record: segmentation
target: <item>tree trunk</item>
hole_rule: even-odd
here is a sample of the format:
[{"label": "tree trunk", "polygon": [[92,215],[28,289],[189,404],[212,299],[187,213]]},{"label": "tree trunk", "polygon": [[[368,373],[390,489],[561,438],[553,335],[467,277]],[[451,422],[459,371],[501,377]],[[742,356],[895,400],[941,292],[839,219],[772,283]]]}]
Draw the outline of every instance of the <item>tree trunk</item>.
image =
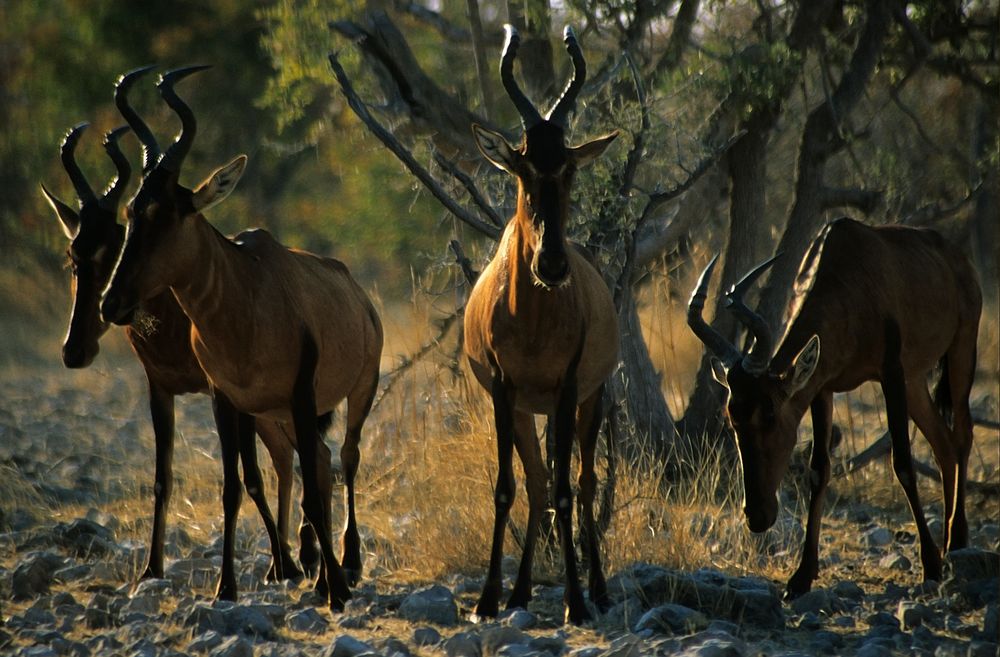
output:
[{"label": "tree trunk", "polygon": [[758,311],[775,330],[775,335],[781,335],[781,324],[793,282],[802,257],[823,223],[824,173],[827,160],[846,144],[841,132],[844,122],[860,99],[878,63],[890,24],[890,17],[885,0],[868,0],[866,22],[848,67],[832,95],[810,113],[807,119],[800,146],[794,200],[785,229],[776,251],[784,255],[775,262],[762,293]]},{"label": "tree trunk", "polygon": [[[728,173],[731,182],[729,238],[718,290],[726,290],[762,259],[769,246],[769,227],[765,220],[768,144],[772,132],[781,114],[784,102],[800,76],[789,73],[772,95],[757,102],[740,124],[745,133],[727,155]],[[678,428],[693,444],[718,445],[718,435],[727,428],[721,410],[726,397],[720,385],[714,380],[709,353],[702,360],[688,407]],[[835,4],[828,1],[802,5],[787,38],[788,47],[802,57],[821,35],[821,28]],[[723,295],[717,294],[712,327],[736,345],[741,327],[732,314],[724,310]],[[730,450],[734,442],[723,441]]]},{"label": "tree trunk", "polygon": [[[971,240],[973,257],[981,278],[981,283],[985,300],[995,308],[1000,300],[998,265],[1000,258],[1000,225],[997,218],[1000,213],[998,198],[1000,194],[1000,173],[996,167],[986,167],[980,189],[977,193],[974,212],[971,223]],[[979,162],[988,157],[990,149],[995,149],[997,141],[997,121],[998,103],[996,98],[982,97],[977,108],[973,140],[973,154],[975,161]]]},{"label": "tree trunk", "polygon": [[546,0],[509,0],[507,4],[508,20],[521,33],[521,43],[517,57],[526,92],[543,115],[547,112],[547,107],[557,96],[552,45],[549,39],[550,19],[549,7]]},{"label": "tree trunk", "polygon": [[[730,229],[719,290],[724,290],[736,282],[760,260],[769,243],[768,227],[765,221],[767,144],[772,122],[762,125],[760,121],[744,121],[744,128],[749,131],[733,147],[727,156],[728,172],[731,184],[730,201]],[[714,379],[711,366],[711,354],[704,354],[691,397],[679,430],[694,444],[717,445],[719,434],[726,428],[721,412],[725,397],[724,390]],[[736,343],[740,328],[733,315],[724,309],[723,295],[717,294],[712,326],[732,342]],[[731,448],[733,443],[727,440],[724,444]]]},{"label": "tree trunk", "polygon": [[669,452],[675,433],[673,420],[662,393],[661,383],[662,377],[653,365],[641,329],[637,306],[631,288],[624,291],[618,311],[620,338],[620,367],[612,375],[609,385],[613,408],[608,420],[617,425],[615,446],[620,456],[629,463],[635,464],[645,462],[651,457],[661,463]]},{"label": "tree trunk", "polygon": [[483,109],[482,113],[487,119],[491,119],[494,109],[494,103],[490,78],[488,72],[488,63],[484,48],[483,30],[480,16],[478,0],[467,0],[467,10],[472,38],[473,50],[478,81],[482,97]]}]

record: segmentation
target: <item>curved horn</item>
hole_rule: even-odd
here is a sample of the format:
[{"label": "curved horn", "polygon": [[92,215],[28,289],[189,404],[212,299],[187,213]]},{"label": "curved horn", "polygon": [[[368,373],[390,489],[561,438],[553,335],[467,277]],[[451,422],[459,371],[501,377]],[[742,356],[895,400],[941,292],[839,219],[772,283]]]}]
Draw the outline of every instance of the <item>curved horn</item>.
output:
[{"label": "curved horn", "polygon": [[190,148],[197,130],[196,120],[193,112],[190,108],[174,91],[174,84],[192,74],[211,67],[203,65],[172,70],[162,75],[157,85],[162,98],[180,118],[182,122],[182,129],[174,141],[160,159],[158,166],[162,166],[165,170],[175,173],[179,172],[181,166]]},{"label": "curved horn", "polygon": [[735,314],[738,320],[746,326],[755,339],[755,343],[749,352],[743,359],[743,368],[747,373],[758,376],[765,371],[770,363],[773,340],[770,328],[762,316],[748,308],[743,299],[743,295],[762,273],[772,265],[782,253],[779,253],[760,264],[748,273],[726,293],[726,308]]},{"label": "curved horn", "polygon": [[160,156],[160,149],[153,134],[145,122],[129,104],[127,95],[135,81],[156,67],[154,64],[129,71],[121,76],[116,83],[114,98],[116,106],[143,146],[143,170],[144,174],[152,170]]},{"label": "curved horn", "polygon": [[585,82],[587,73],[585,59],[572,27],[567,25],[564,30],[564,41],[568,52],[572,60],[574,68],[573,74],[559,99],[550,111],[547,118],[550,121],[559,125],[565,129],[567,125],[568,114],[573,109],[577,97]]},{"label": "curved horn", "polygon": [[115,211],[131,175],[131,166],[119,147],[118,140],[121,136],[130,130],[130,126],[121,126],[110,131],[105,135],[104,144],[105,150],[116,166],[117,176],[112,180],[99,203],[102,208],[111,212]]},{"label": "curved horn", "polygon": [[715,329],[705,322],[702,316],[702,311],[706,300],[709,283],[718,258],[717,253],[708,264],[702,273],[689,302],[687,317],[688,325],[709,350],[719,358],[727,369],[739,361],[742,355],[740,350]]},{"label": "curved horn", "polygon": [[71,180],[81,205],[96,200],[96,196],[82,173],[75,160],[75,150],[80,137],[85,130],[89,127],[89,123],[80,123],[72,128],[65,137],[61,146],[61,160]]},{"label": "curved horn", "polygon": [[520,38],[516,29],[511,24],[505,24],[505,41],[500,64],[500,74],[502,83],[508,95],[517,109],[521,118],[523,127],[525,131],[535,126],[543,120],[539,112],[520,89],[513,75],[513,64],[520,42]]}]

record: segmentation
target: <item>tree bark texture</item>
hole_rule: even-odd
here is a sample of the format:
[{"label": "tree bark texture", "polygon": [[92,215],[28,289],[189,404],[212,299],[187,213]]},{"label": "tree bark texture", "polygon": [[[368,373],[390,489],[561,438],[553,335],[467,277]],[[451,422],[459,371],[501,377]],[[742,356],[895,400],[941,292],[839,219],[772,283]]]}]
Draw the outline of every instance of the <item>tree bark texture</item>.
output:
[{"label": "tree bark texture", "polygon": [[[730,181],[729,235],[718,290],[726,290],[762,259],[768,250],[770,239],[766,213],[768,142],[782,111],[784,102],[801,76],[787,74],[778,88],[768,97],[757,101],[740,123],[740,128],[746,132],[730,150],[727,159],[727,169]],[[703,440],[706,445],[720,444],[716,437],[726,428],[722,412],[726,394],[714,379],[710,354],[706,354],[702,359],[689,403],[679,429],[694,445]],[[809,48],[814,46],[821,36],[821,30],[834,6],[833,1],[802,4],[786,39],[789,50],[803,58]],[[741,328],[733,315],[724,309],[722,295],[717,293],[712,326],[736,345]],[[723,445],[732,446],[732,441],[723,441]],[[738,106],[743,104],[737,100],[731,104]]]},{"label": "tree bark texture", "polygon": [[867,0],[866,21],[848,66],[831,96],[811,111],[807,118],[799,149],[794,199],[785,228],[776,251],[784,255],[775,262],[762,292],[758,311],[774,329],[776,336],[781,334],[780,328],[792,285],[802,257],[824,222],[823,201],[825,196],[824,171],[828,159],[846,144],[842,131],[845,120],[861,98],[879,60],[891,24],[886,0]]}]

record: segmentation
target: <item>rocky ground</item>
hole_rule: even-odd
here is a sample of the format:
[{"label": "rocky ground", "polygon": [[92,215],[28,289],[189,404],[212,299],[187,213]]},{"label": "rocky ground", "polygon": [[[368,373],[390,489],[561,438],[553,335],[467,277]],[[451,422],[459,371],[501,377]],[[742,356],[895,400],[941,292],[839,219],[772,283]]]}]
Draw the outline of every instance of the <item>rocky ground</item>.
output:
[{"label": "rocky ground", "polygon": [[[561,586],[538,584],[530,609],[508,612],[495,622],[474,622],[469,616],[483,580],[458,573],[436,583],[401,580],[377,565],[369,570],[344,614],[333,614],[314,603],[308,582],[266,584],[267,550],[253,525],[241,524],[240,603],[213,602],[211,595],[219,565],[220,542],[211,539],[214,520],[205,520],[204,536],[174,521],[168,536],[168,569],[164,580],[133,581],[146,556],[146,532],[117,511],[124,508],[150,509],[148,422],[138,375],[113,371],[82,374],[36,368],[9,371],[0,382],[0,653],[26,657],[110,655],[145,657],[198,654],[220,657],[318,655],[326,657],[435,655],[524,657],[572,654],[580,657],[798,655],[855,655],[997,656],[1000,531],[995,501],[980,506],[973,524],[973,547],[948,556],[946,582],[918,584],[913,535],[860,508],[838,515],[861,555],[886,574],[883,580],[853,577],[851,567],[825,556],[824,567],[832,570],[814,591],[789,604],[781,602],[779,583],[705,568],[688,573],[642,562],[609,573],[614,607],[588,627],[562,626]],[[207,402],[182,407],[177,427],[190,427],[180,441],[206,453],[212,448]],[[175,498],[174,509],[195,526],[198,500],[192,491]],[[208,499],[218,495],[217,489],[202,492]]]}]

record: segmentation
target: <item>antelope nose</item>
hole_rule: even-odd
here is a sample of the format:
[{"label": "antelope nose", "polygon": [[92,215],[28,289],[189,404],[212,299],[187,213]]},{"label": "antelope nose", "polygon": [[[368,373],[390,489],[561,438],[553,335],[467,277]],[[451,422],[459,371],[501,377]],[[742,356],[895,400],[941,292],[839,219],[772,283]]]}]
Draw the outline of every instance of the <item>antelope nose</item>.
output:
[{"label": "antelope nose", "polygon": [[547,250],[543,250],[538,253],[536,273],[541,281],[547,285],[554,286],[563,283],[566,279],[569,273],[569,265],[565,253],[561,253]]},{"label": "antelope nose", "polygon": [[84,367],[88,364],[87,354],[85,349],[82,345],[70,344],[64,344],[62,351],[62,357],[64,365],[68,368],[72,369],[76,369]]},{"label": "antelope nose", "polygon": [[774,524],[775,518],[770,517],[766,510],[755,506],[746,505],[743,510],[745,516],[750,530],[754,533],[760,533],[766,531]]}]

